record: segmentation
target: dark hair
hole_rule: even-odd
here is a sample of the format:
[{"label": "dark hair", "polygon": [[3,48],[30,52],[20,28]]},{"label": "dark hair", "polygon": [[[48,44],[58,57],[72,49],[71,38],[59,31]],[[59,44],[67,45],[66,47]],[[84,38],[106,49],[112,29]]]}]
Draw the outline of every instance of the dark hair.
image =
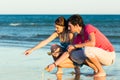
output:
[{"label": "dark hair", "polygon": [[85,26],[83,20],[81,16],[77,14],[74,15],[73,14],[70,18],[69,16],[68,22],[70,22],[73,26],[74,24],[74,26],[78,24],[80,26],[84,27]]},{"label": "dark hair", "polygon": [[61,16],[59,17],[55,20],[55,24],[61,26],[65,27],[65,30],[68,30],[68,26],[67,21],[64,17]]}]

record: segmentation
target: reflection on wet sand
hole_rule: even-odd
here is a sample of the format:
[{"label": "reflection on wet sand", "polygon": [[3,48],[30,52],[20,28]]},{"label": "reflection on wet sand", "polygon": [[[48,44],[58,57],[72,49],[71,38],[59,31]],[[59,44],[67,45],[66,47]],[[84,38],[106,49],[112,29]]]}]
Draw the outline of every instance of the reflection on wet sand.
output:
[{"label": "reflection on wet sand", "polygon": [[62,80],[62,74],[56,74],[57,80]]},{"label": "reflection on wet sand", "polygon": [[[66,79],[67,80],[80,80],[80,75],[75,75],[75,77],[74,78]],[[63,80],[62,77],[64,75],[60,74],[56,74],[57,80]],[[53,79],[49,79],[47,80],[51,80]]]},{"label": "reflection on wet sand", "polygon": [[106,76],[102,76],[100,77],[94,77],[94,80],[106,80]]},{"label": "reflection on wet sand", "polygon": [[[94,77],[93,75],[93,80],[106,80],[106,76]],[[69,80],[81,80],[80,77],[80,75],[75,75],[75,77],[74,78],[66,79]],[[56,75],[57,79],[55,80],[63,80],[62,77],[64,75],[60,74],[58,74]],[[49,79],[47,80],[51,80],[53,79]],[[64,80],[65,80],[65,79],[64,78]]]},{"label": "reflection on wet sand", "polygon": [[80,75],[75,75],[75,76],[74,80],[80,80]]}]

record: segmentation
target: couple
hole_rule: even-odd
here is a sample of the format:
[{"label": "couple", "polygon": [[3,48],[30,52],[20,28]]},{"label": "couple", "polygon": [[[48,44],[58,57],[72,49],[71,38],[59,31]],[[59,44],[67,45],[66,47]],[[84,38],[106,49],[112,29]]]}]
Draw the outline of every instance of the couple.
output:
[{"label": "couple", "polygon": [[34,47],[26,51],[25,52],[26,55],[30,54],[33,51],[44,46],[48,43],[52,41],[53,40],[58,37],[60,38],[61,46],[57,45],[56,44],[51,46],[51,52],[53,57],[55,61],[52,65],[51,63],[47,68],[47,71],[51,71],[56,67],[58,67],[58,69],[57,73],[62,73],[61,67],[62,68],[74,68],[77,74],[80,73],[79,66],[83,64],[87,65],[93,69],[94,71],[94,76],[106,76],[106,73],[102,67],[102,65],[111,65],[115,60],[115,51],[113,46],[110,42],[105,36],[104,34],[100,32],[97,28],[90,24],[85,25],[81,16],[79,15],[73,15],[69,17],[67,21],[62,17],[59,17],[55,22],[55,28],[56,30],[51,36]]}]

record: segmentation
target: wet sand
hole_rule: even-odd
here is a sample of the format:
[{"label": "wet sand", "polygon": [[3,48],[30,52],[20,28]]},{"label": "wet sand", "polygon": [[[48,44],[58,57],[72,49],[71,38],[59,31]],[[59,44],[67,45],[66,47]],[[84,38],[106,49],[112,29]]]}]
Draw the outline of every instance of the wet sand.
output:
[{"label": "wet sand", "polygon": [[57,69],[55,68],[52,72],[48,72],[43,69],[49,64],[53,62],[53,61],[52,57],[47,55],[47,52],[49,52],[49,49],[42,48],[33,52],[33,53],[27,56],[26,56],[23,54],[24,52],[27,48],[14,47],[0,47],[0,76],[0,80],[119,80],[120,78],[120,63],[119,65],[120,59],[120,53],[116,53],[116,61],[113,65],[109,66],[105,66],[104,68],[107,74],[107,76],[106,77],[102,77],[94,78],[93,75],[93,70],[86,66],[83,66],[81,69],[81,75],[73,75],[70,73],[74,72],[74,69],[70,68],[68,69],[64,68],[63,71],[64,72],[63,75],[55,75],[55,73]]}]

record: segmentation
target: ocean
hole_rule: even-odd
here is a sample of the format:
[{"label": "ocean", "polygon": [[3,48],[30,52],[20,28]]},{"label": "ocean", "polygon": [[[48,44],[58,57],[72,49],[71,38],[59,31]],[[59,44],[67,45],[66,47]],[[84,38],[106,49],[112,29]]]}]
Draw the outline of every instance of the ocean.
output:
[{"label": "ocean", "polygon": [[[51,34],[55,31],[54,24],[55,19],[60,16],[64,16],[66,19],[71,15],[0,15],[0,46],[9,47],[25,47],[29,48],[34,46],[40,42],[41,41],[45,39],[51,35],[49,34]],[[85,24],[87,24],[89,23],[95,26],[102,32],[106,35],[113,45],[114,45],[116,52],[120,52],[119,46],[120,42],[120,15],[80,15],[83,17]],[[56,39],[50,43],[46,46],[43,48],[50,48],[50,45],[55,43],[59,43],[59,41],[60,40]]]}]

